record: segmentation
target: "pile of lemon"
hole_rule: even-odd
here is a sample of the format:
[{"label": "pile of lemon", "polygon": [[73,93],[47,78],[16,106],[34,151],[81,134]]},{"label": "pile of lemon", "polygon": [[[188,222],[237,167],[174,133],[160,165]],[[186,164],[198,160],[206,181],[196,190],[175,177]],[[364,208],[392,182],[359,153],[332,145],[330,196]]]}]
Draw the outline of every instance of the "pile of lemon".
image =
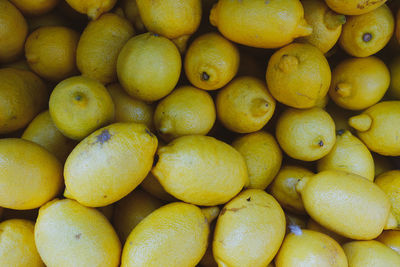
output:
[{"label": "pile of lemon", "polygon": [[397,166],[400,156],[400,1],[371,0],[40,0],[0,0],[0,267],[134,267],[248,267],[400,267],[400,171]]}]

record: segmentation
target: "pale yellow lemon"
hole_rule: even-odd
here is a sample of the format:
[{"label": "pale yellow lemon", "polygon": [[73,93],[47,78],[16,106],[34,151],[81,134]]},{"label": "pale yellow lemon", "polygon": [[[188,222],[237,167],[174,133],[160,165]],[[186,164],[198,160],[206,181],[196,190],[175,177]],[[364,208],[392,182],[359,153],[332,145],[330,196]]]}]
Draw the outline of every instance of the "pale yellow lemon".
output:
[{"label": "pale yellow lemon", "polygon": [[377,241],[381,242],[395,251],[399,254],[400,254],[400,231],[392,230],[386,230],[388,231],[384,231],[377,239]]},{"label": "pale yellow lemon", "polygon": [[103,13],[107,12],[113,8],[117,1],[118,0],[66,0],[67,3],[75,10],[80,13],[88,15],[89,18],[94,20],[98,18]]}]

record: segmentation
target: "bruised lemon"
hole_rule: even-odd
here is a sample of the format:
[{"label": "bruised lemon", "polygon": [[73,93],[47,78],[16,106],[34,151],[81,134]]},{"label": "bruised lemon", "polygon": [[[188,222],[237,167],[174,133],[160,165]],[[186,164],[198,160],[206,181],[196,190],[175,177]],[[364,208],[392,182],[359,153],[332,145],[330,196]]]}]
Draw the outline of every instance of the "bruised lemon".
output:
[{"label": "bruised lemon", "polygon": [[76,146],[67,159],[64,169],[64,174],[67,193],[68,197],[75,199],[82,204],[92,207],[96,207],[105,206],[117,201],[127,195],[141,183],[151,169],[153,162],[153,157],[157,148],[157,138],[149,131],[145,125],[134,123],[116,123],[100,129],[91,134]]},{"label": "bruised lemon", "polygon": [[306,23],[304,16],[304,11],[300,0],[246,0],[242,1],[220,0],[213,7],[210,13],[210,23],[218,29],[227,39],[244,45],[261,48],[277,48],[283,46],[292,42],[294,38],[310,35],[313,29]]},{"label": "bruised lemon", "polygon": [[88,15],[88,17],[94,20],[98,18],[103,13],[107,12],[113,8],[117,1],[118,0],[66,0],[67,3],[75,10],[80,13]]},{"label": "bruised lemon", "polygon": [[332,80],[329,92],[331,99],[339,106],[346,109],[355,110],[361,110],[369,107],[375,104],[382,99],[389,87],[391,78],[389,70],[383,61],[376,57],[367,57],[365,58],[351,58],[341,62],[332,72]]},{"label": "bruised lemon", "polygon": [[49,12],[50,11],[59,3],[59,0],[10,0],[24,15],[31,16],[39,16]]},{"label": "bruised lemon", "polygon": [[195,205],[210,206],[224,204],[240,192],[244,185],[248,183],[247,167],[244,159],[239,152],[229,145],[212,137],[197,135],[190,135],[177,138],[166,146],[159,148],[157,153],[159,158],[157,163],[152,170],[153,175],[157,178],[166,191],[176,198]]},{"label": "bruised lemon", "polygon": [[231,81],[238,71],[240,58],[238,48],[229,41],[217,33],[207,33],[197,38],[192,42],[187,51],[185,56],[184,65],[186,75],[191,83],[196,87],[207,90],[216,90],[226,85],[230,81]]},{"label": "bruised lemon", "polygon": [[176,89],[168,96],[158,103],[154,115],[154,123],[158,132],[164,140],[169,141],[178,137],[186,135],[206,135],[212,128],[216,119],[216,114],[214,102],[210,95],[204,91],[191,86],[183,86]]},{"label": "bruised lemon", "polygon": [[395,251],[400,255],[400,231],[392,230],[386,230],[388,231],[384,231],[377,239],[377,241],[381,242]]},{"label": "bruised lemon", "polygon": [[218,92],[216,103],[217,115],[222,124],[229,130],[240,133],[249,133],[261,130],[268,122],[271,118],[275,110],[276,102],[269,92],[264,82],[256,78],[248,76],[245,76],[236,78],[230,83]]},{"label": "bruised lemon", "polygon": [[274,53],[268,63],[266,74],[266,81],[269,89],[272,95],[277,101],[294,108],[310,108],[316,106],[317,102],[327,94],[331,80],[331,71],[328,62],[321,51],[317,48],[309,44],[294,43],[284,47]]},{"label": "bruised lemon", "polygon": [[325,1],[330,8],[335,11],[342,14],[349,15],[359,15],[367,13],[372,11],[382,5],[387,1],[385,0],[370,1],[360,0],[325,0]]}]

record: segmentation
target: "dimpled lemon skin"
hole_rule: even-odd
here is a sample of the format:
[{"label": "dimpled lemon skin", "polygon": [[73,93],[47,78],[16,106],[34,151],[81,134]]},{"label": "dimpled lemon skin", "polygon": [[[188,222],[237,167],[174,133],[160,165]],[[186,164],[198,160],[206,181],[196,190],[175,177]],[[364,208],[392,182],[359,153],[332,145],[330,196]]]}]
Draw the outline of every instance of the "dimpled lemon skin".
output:
[{"label": "dimpled lemon skin", "polygon": [[355,241],[347,243],[343,245],[344,252],[346,253],[350,267],[395,267],[400,266],[400,255],[388,247],[383,244],[379,242],[374,240],[368,241]]},{"label": "dimpled lemon skin", "polygon": [[199,208],[190,204],[180,202],[176,202],[164,206],[158,209],[149,215],[136,226],[131,233],[128,238],[123,249],[121,267],[137,267],[160,266],[170,267],[181,266],[196,266],[206,251],[209,229],[208,221]]},{"label": "dimpled lemon skin", "polygon": [[334,145],[336,140],[335,129],[335,125],[332,119],[328,113],[322,109],[318,108],[314,108],[303,110],[295,109],[287,109],[278,119],[276,127],[276,137],[283,151],[285,151],[290,157],[305,161],[312,161],[320,159],[329,153]]},{"label": "dimpled lemon skin", "polygon": [[103,13],[107,12],[113,8],[117,1],[118,0],[66,0],[67,3],[74,9],[80,13],[88,15],[89,18],[94,20],[98,18]]},{"label": "dimpled lemon skin", "polygon": [[375,183],[387,194],[391,202],[392,210],[392,212],[395,217],[397,221],[398,227],[396,228],[400,229],[400,194],[399,190],[400,186],[400,170],[393,170],[381,174],[375,179]]},{"label": "dimpled lemon skin", "polygon": [[299,230],[299,232],[290,233],[286,236],[284,241],[275,260],[275,267],[298,267],[321,266],[344,267],[348,266],[346,255],[340,245],[333,239],[327,235],[311,230]]},{"label": "dimpled lemon skin", "polygon": [[266,81],[269,89],[273,97],[278,101],[286,105],[296,108],[310,108],[315,106],[319,100],[327,94],[331,80],[331,71],[328,62],[321,51],[317,48],[309,44],[294,43],[282,48],[273,54],[268,63],[266,74]]},{"label": "dimpled lemon skin", "polygon": [[59,3],[59,0],[10,0],[22,13],[28,16],[39,16],[49,12],[50,11]]},{"label": "dimpled lemon skin", "polygon": [[202,8],[202,0],[155,0],[151,1],[143,0],[136,0],[137,6],[138,7],[141,19],[147,30],[161,35],[170,39],[174,39],[179,37],[193,34],[199,26],[201,18]]},{"label": "dimpled lemon skin", "polygon": [[356,110],[361,110],[369,107],[375,104],[382,99],[389,87],[391,78],[390,73],[384,62],[375,57],[367,57],[365,58],[350,58],[340,63],[332,72],[332,80],[329,92],[331,99],[339,106],[345,109]]},{"label": "dimpled lemon skin", "polygon": [[282,161],[282,153],[276,140],[271,134],[263,131],[253,133],[240,137],[233,142],[232,146],[241,153],[245,160],[248,170],[249,184],[246,188],[260,189],[264,190],[272,181],[280,169]]},{"label": "dimpled lemon skin", "polygon": [[317,166],[319,172],[326,170],[339,170],[348,172],[356,174],[364,177],[373,182],[375,176],[374,163],[373,157],[367,147],[356,137],[352,135],[350,131],[339,131],[339,132],[336,138],[336,142],[329,154],[324,157],[318,161]]},{"label": "dimpled lemon skin", "polygon": [[195,39],[189,47],[185,55],[184,66],[186,75],[191,83],[197,87],[206,90],[216,90],[226,85],[237,73],[239,66],[240,56],[237,47],[219,34],[215,33],[207,33]]},{"label": "dimpled lemon skin", "polygon": [[34,232],[36,245],[39,253],[46,266],[52,267],[103,266],[118,267],[120,262],[121,245],[117,235],[105,216],[98,210],[83,206],[73,200],[66,199],[60,200],[56,199],[48,203],[40,208]]},{"label": "dimpled lemon skin", "polygon": [[127,195],[141,183],[151,169],[153,162],[153,157],[157,148],[157,138],[143,124],[129,123],[116,123],[100,129],[91,134],[75,147],[67,159],[64,169],[65,184],[69,195],[85,206],[96,207],[105,206],[115,202]]},{"label": "dimpled lemon skin", "polygon": [[341,14],[348,15],[359,15],[367,13],[377,8],[382,5],[387,1],[385,0],[368,1],[362,0],[325,0],[326,4],[333,10]]},{"label": "dimpled lemon skin", "polygon": [[376,240],[384,244],[389,247],[395,251],[400,255],[400,231],[394,230],[386,230],[388,231],[384,231]]},{"label": "dimpled lemon skin", "polygon": [[31,221],[19,219],[12,219],[0,223],[0,231],[1,235],[0,244],[0,266],[9,267],[23,267],[27,266],[34,267],[43,267],[45,266],[40,257],[37,251],[34,238],[34,223]]},{"label": "dimpled lemon skin", "polygon": [[77,67],[83,75],[97,80],[104,84],[107,84],[116,80],[117,78],[116,69],[118,54],[124,45],[134,34],[134,30],[129,21],[115,14],[109,13],[103,15],[96,20],[90,22],[81,35],[77,48],[76,57]]},{"label": "dimpled lemon skin", "polygon": [[[367,146],[372,151],[385,156],[400,156],[400,101],[383,101],[378,103],[364,111],[361,115],[356,116],[349,118],[349,125],[356,129],[359,137]],[[362,126],[360,121],[364,119],[367,120],[365,128],[359,128]]]},{"label": "dimpled lemon skin", "polygon": [[79,33],[74,30],[61,26],[45,26],[40,27],[29,35],[25,44],[25,55],[30,68],[40,76],[47,80],[54,81],[60,81],[77,73],[76,62],[76,50],[79,39]]},{"label": "dimpled lemon skin", "polygon": [[215,230],[213,242],[213,255],[219,266],[239,267],[244,266],[267,266],[276,254],[283,240],[285,232],[286,225],[284,213],[278,203],[272,196],[261,190],[257,189],[248,189],[237,196],[224,206],[218,218]]},{"label": "dimpled lemon skin", "polygon": [[99,82],[93,79],[81,76],[75,76],[62,81],[54,89],[50,97],[49,106],[49,111],[52,119],[57,128],[66,136],[75,140],[81,140],[100,127],[111,122],[114,118],[114,105],[111,97],[104,86]]},{"label": "dimpled lemon skin", "polygon": [[216,100],[217,117],[226,128],[237,133],[249,133],[261,130],[266,125],[273,115],[275,110],[276,102],[269,92],[264,82],[256,78],[248,76],[243,76],[235,79],[230,83],[218,92]]},{"label": "dimpled lemon skin", "polygon": [[385,5],[382,6],[368,13],[361,15],[348,17],[346,24],[343,27],[341,36],[339,40],[340,46],[349,54],[356,57],[366,57],[374,54],[381,50],[390,40],[394,31],[394,19],[390,9]]},{"label": "dimpled lemon skin", "polygon": [[306,22],[303,16],[304,12],[303,8],[299,0],[272,0],[268,1],[260,0],[246,0],[242,1],[220,0],[213,7],[210,14],[210,23],[217,28],[226,38],[238,43],[249,46],[261,48],[277,48],[290,43],[295,38],[311,34],[312,28]]},{"label": "dimpled lemon skin", "polygon": [[154,123],[158,132],[164,140],[169,141],[178,137],[186,135],[206,135],[212,128],[216,119],[216,112],[214,103],[212,97],[206,92],[191,86],[184,86],[176,89],[158,104],[154,114]]},{"label": "dimpled lemon skin", "polygon": [[271,194],[280,204],[285,210],[288,210],[297,214],[305,214],[305,210],[300,194],[296,190],[296,186],[298,182],[305,177],[308,177],[314,175],[314,173],[304,167],[291,165],[286,165],[281,168],[271,184],[270,189]]},{"label": "dimpled lemon skin", "polygon": [[0,63],[9,63],[14,61],[22,54],[24,47],[25,40],[28,33],[28,26],[26,20],[17,8],[7,0],[0,0],[0,23],[2,26],[0,30]]},{"label": "dimpled lemon skin", "polygon": [[376,185],[367,179],[357,175],[340,171],[330,170],[321,172],[307,179],[300,181],[296,188],[300,191],[305,208],[308,214],[317,222],[326,228],[335,232],[345,237],[361,240],[367,240],[375,238],[380,235],[387,221],[390,210],[390,201],[386,194]]},{"label": "dimpled lemon skin", "polygon": [[192,204],[206,206],[212,206],[226,203],[233,197],[240,192],[244,185],[248,183],[247,167],[244,159],[239,152],[229,145],[212,137],[195,135],[179,137],[166,146],[159,148],[158,153],[159,159],[152,171],[153,175],[157,178],[166,191],[176,198]]},{"label": "dimpled lemon skin", "polygon": [[181,61],[181,57],[177,48],[173,42],[164,37],[150,33],[146,33],[134,37],[129,40],[122,49],[118,57],[117,64],[117,75],[122,86],[130,96],[146,101],[156,101],[166,96],[173,90],[177,83],[180,75],[182,65]]},{"label": "dimpled lemon skin", "polygon": [[13,138],[5,138],[0,140],[0,158],[2,163],[0,167],[0,206],[6,208],[21,210],[32,209],[39,207],[56,196],[61,189],[63,180],[62,175],[62,166],[55,156],[54,156],[44,148],[32,142],[21,139]]}]

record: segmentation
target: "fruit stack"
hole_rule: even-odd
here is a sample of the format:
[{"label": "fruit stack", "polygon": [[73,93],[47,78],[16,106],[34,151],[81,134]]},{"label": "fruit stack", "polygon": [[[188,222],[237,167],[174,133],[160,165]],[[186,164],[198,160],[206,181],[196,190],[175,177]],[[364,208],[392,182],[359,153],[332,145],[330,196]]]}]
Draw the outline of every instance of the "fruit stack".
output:
[{"label": "fruit stack", "polygon": [[0,267],[195,267],[295,267],[299,266],[316,267],[400,267],[400,0],[71,0],[0,0]]}]

